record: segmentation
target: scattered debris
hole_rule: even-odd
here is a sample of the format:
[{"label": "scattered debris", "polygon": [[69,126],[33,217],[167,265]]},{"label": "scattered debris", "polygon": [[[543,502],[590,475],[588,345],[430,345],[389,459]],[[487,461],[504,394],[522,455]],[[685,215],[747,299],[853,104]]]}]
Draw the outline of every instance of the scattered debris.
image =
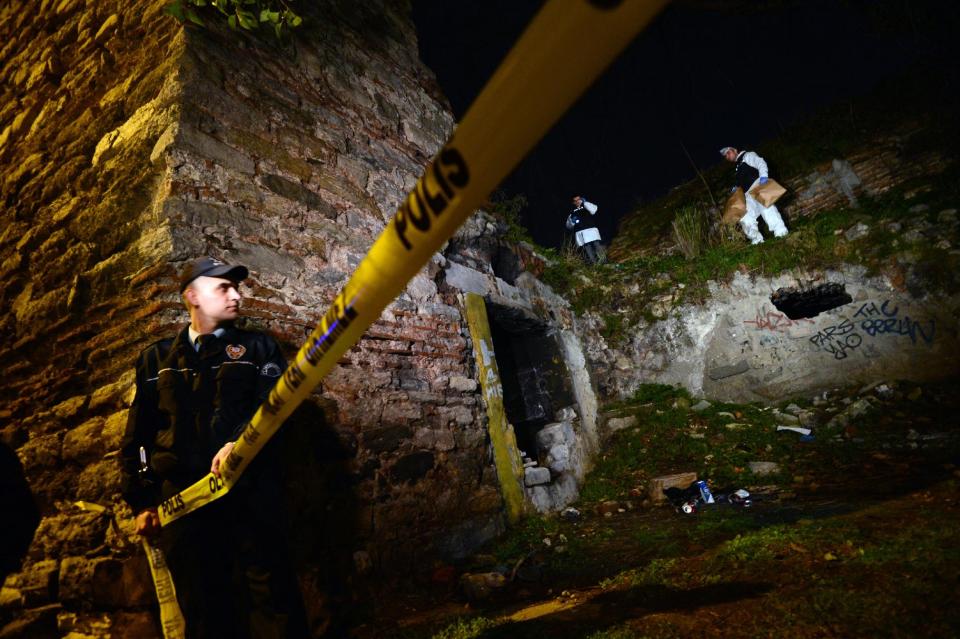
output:
[{"label": "scattered debris", "polygon": [[493,591],[502,588],[507,584],[507,580],[505,576],[498,572],[488,572],[475,574],[467,573],[463,574],[460,579],[460,584],[463,589],[465,594],[470,601],[479,601],[487,599]]},{"label": "scattered debris", "polygon": [[661,476],[653,478],[649,481],[648,490],[648,497],[653,504],[665,502],[666,491],[671,488],[687,487],[698,480],[696,472],[685,472],[674,474]]},{"label": "scattered debris", "polygon": [[775,412],[776,419],[781,422],[788,425],[797,425],[800,423],[800,419],[798,416],[790,414],[778,412]]},{"label": "scattered debris", "polygon": [[749,492],[743,489],[739,489],[730,493],[713,495],[706,481],[700,480],[692,483],[684,489],[673,487],[664,490],[664,494],[677,511],[686,514],[693,514],[708,506],[727,505],[742,507],[750,507],[752,503]]},{"label": "scattered debris", "polygon": [[780,466],[776,462],[762,461],[757,461],[753,462],[749,462],[748,465],[749,470],[755,475],[760,476],[766,476],[776,474],[780,472]]},{"label": "scattered debris", "polygon": [[618,501],[609,500],[601,503],[597,508],[597,514],[605,517],[609,517],[618,512],[624,512]]},{"label": "scattered debris", "polygon": [[707,484],[704,480],[698,480],[696,484],[700,492],[700,498],[703,502],[707,504],[712,504],[716,502]]},{"label": "scattered debris", "polygon": [[572,522],[579,521],[581,517],[581,513],[578,509],[571,507],[567,507],[560,513],[560,517],[565,521]]},{"label": "scattered debris", "polygon": [[869,233],[870,227],[866,224],[860,222],[846,230],[843,234],[846,240],[852,242],[864,237]]},{"label": "scattered debris", "polygon": [[791,431],[799,433],[802,435],[811,435],[811,429],[797,426],[792,426],[778,425],[776,429],[778,431]]},{"label": "scattered debris", "polygon": [[607,430],[611,433],[624,429],[631,428],[636,425],[637,425],[638,421],[636,416],[630,415],[632,416],[614,418],[608,419],[606,423]]}]

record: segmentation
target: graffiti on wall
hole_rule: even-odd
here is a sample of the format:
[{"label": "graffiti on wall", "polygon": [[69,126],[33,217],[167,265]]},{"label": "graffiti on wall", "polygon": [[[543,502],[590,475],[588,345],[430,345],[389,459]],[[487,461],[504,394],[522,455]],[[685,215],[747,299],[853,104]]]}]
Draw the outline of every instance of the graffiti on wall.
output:
[{"label": "graffiti on wall", "polygon": [[889,299],[878,307],[876,303],[869,302],[862,305],[860,309],[854,314],[854,318],[863,318],[860,322],[860,327],[864,332],[872,337],[880,335],[905,336],[910,337],[912,343],[916,345],[918,337],[928,344],[933,342],[935,330],[935,319],[930,319],[923,322],[912,319],[907,315],[898,317],[899,306],[894,306],[891,310]]},{"label": "graffiti on wall", "polygon": [[837,359],[843,359],[847,357],[850,351],[857,349],[862,343],[863,339],[855,330],[856,326],[851,320],[845,319],[839,324],[827,327],[810,337],[810,341],[821,349],[831,354]]},{"label": "graffiti on wall", "polygon": [[910,338],[912,344],[917,344],[918,339],[929,345],[933,342],[937,322],[933,318],[923,321],[913,319],[908,315],[900,316],[899,307],[887,300],[879,304],[872,302],[863,303],[854,315],[853,319],[845,318],[838,324],[824,328],[810,337],[810,341],[820,349],[833,355],[835,359],[844,359],[863,343],[864,335],[870,338],[877,338],[883,336],[905,336]]},{"label": "graffiti on wall", "polygon": [[766,310],[765,307],[758,308],[754,319],[748,320],[744,320],[743,324],[752,324],[756,330],[765,330],[779,332],[785,332],[792,327],[805,323],[814,324],[813,320],[806,318],[794,320],[779,312]]}]

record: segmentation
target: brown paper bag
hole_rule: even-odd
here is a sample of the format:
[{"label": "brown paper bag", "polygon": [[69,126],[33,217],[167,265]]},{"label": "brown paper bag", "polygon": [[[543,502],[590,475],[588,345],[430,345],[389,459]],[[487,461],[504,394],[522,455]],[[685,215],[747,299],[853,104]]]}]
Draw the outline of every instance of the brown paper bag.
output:
[{"label": "brown paper bag", "polygon": [[724,224],[736,224],[746,214],[746,203],[743,191],[738,187],[729,197],[724,206],[721,222]]},{"label": "brown paper bag", "polygon": [[759,184],[750,190],[750,195],[759,202],[762,206],[767,207],[773,205],[782,195],[786,193],[786,189],[778,183],[772,179],[768,179],[767,184]]}]

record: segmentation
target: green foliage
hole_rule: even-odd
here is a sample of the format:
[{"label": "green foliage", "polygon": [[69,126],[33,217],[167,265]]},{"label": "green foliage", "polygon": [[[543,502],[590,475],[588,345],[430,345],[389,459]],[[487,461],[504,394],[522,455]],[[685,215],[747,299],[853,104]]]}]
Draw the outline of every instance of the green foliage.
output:
[{"label": "green foliage", "polygon": [[618,313],[607,313],[602,316],[604,324],[599,333],[609,342],[616,344],[620,342],[624,336],[623,332],[624,324],[624,316]]},{"label": "green foliage", "polygon": [[[573,293],[581,279],[579,276],[585,265],[573,243],[568,237],[564,242],[559,251],[550,254],[550,261],[546,267],[540,279],[560,295]],[[581,305],[581,309],[590,307]]]},{"label": "green foliage", "polygon": [[296,0],[173,0],[164,10],[182,23],[188,22],[201,26],[205,26],[204,14],[208,19],[216,15],[215,10],[226,20],[231,29],[242,29],[248,31],[258,31],[261,27],[272,29],[277,38],[281,39],[288,30],[299,27],[304,20],[290,7]]},{"label": "green foliage", "polygon": [[536,246],[527,229],[522,222],[522,212],[528,206],[528,201],[525,195],[519,194],[509,197],[502,191],[496,191],[491,196],[486,206],[489,212],[507,225],[506,239],[511,242],[525,242]]},{"label": "green foliage", "polygon": [[573,272],[557,259],[548,264],[541,276],[541,280],[559,294],[563,295],[570,291],[574,285]]},{"label": "green foliage", "polygon": [[[565,253],[549,266],[543,278],[558,292],[567,296],[577,313],[595,312],[603,322],[602,335],[616,341],[627,339],[641,322],[651,323],[664,318],[663,297],[669,297],[665,312],[684,303],[701,303],[709,293],[708,282],[727,282],[738,272],[754,276],[773,276],[796,269],[826,269],[848,264],[859,264],[875,275],[887,273],[898,262],[911,262],[930,293],[960,292],[960,256],[951,251],[951,247],[939,248],[927,239],[905,240],[902,231],[892,230],[890,224],[909,222],[917,217],[909,209],[920,203],[929,206],[928,221],[935,224],[938,210],[952,207],[960,195],[960,163],[953,163],[939,176],[909,182],[875,197],[861,196],[859,208],[838,207],[792,221],[787,238],[770,238],[761,245],[751,246],[738,235],[716,234],[693,260],[679,254],[633,254],[618,263],[586,268],[573,252]],[[855,241],[847,241],[843,233],[861,221],[869,227],[867,235]]]},{"label": "green foliage", "polygon": [[672,224],[674,237],[681,251],[688,260],[698,257],[710,241],[710,226],[707,215],[707,211],[702,207],[694,205],[688,205],[678,210]]},{"label": "green foliage", "polygon": [[501,561],[510,561],[522,557],[532,550],[543,546],[542,541],[545,537],[557,534],[559,527],[558,520],[536,516],[532,516],[524,519],[511,529],[508,534],[500,538],[491,552]]},{"label": "green foliage", "polygon": [[682,397],[688,399],[690,398],[689,392],[684,388],[665,384],[655,383],[641,384],[632,397],[632,401],[638,404],[653,403],[658,403],[663,404],[675,399]]},{"label": "green foliage", "polygon": [[603,630],[590,634],[586,639],[639,639],[637,634],[628,628],[616,628]]},{"label": "green foliage", "polygon": [[459,619],[454,623],[434,635],[431,639],[476,639],[482,636],[485,631],[499,625],[495,620],[483,616],[465,620]]}]

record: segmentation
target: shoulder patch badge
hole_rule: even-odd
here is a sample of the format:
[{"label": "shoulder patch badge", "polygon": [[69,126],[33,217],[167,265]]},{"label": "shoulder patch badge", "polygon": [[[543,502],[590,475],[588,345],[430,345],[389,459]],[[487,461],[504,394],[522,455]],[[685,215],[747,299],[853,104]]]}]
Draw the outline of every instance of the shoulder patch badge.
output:
[{"label": "shoulder patch badge", "polygon": [[269,362],[261,367],[261,375],[273,378],[279,377],[281,374],[281,370],[280,366],[273,362]]},{"label": "shoulder patch badge", "polygon": [[246,347],[242,345],[228,345],[225,350],[228,357],[233,360],[236,360],[243,356],[246,351]]}]

